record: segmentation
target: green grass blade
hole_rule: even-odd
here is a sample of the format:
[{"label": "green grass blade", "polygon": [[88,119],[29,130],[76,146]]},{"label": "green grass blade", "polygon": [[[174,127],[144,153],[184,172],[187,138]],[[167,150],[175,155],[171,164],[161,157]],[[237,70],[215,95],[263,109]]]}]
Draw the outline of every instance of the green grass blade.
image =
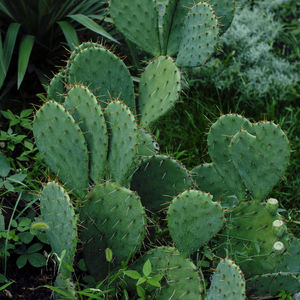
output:
[{"label": "green grass blade", "polygon": [[[0,71],[0,84],[1,82],[2,76],[3,78],[4,76],[3,81],[6,75],[5,60],[5,58],[3,48],[2,41],[2,37],[0,33],[0,68],[1,66]],[[1,88],[1,84],[0,86]]]},{"label": "green grass blade", "polygon": [[119,43],[116,39],[115,39],[98,24],[95,21],[88,17],[84,15],[80,14],[75,14],[77,15],[68,15],[69,18],[71,18],[87,28],[101,35],[102,36],[107,38],[114,42]]},{"label": "green grass blade", "polygon": [[4,3],[0,2],[0,11],[4,12],[4,13],[12,19],[15,19],[13,17],[7,8]]},{"label": "green grass blade", "polygon": [[60,27],[63,32],[69,46],[70,50],[74,50],[74,46],[79,45],[79,42],[76,30],[75,30],[71,24],[66,21],[60,21],[58,23]]},{"label": "green grass blade", "polygon": [[18,23],[11,23],[8,28],[4,45],[4,62],[6,70],[6,72],[7,72],[11,59],[15,45],[16,39],[20,28],[20,24]]},{"label": "green grass blade", "polygon": [[20,45],[19,51],[18,64],[18,82],[17,86],[19,90],[19,88],[23,80],[25,73],[27,69],[28,64],[30,55],[34,44],[35,37],[31,35],[26,35],[23,39]]}]

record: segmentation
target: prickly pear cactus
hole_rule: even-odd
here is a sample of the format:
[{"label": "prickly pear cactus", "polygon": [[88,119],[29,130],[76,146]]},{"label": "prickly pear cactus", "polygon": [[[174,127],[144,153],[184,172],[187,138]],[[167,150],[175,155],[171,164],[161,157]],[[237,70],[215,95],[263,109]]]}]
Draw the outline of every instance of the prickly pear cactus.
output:
[{"label": "prickly pear cactus", "polygon": [[186,17],[183,37],[181,41],[176,62],[180,67],[194,67],[202,65],[207,61],[214,52],[218,39],[219,30],[218,25],[218,21],[211,5],[206,2],[199,2],[190,9]]},{"label": "prickly pear cactus", "polygon": [[246,299],[246,286],[243,274],[240,269],[232,260],[228,259],[221,259],[213,275],[211,285],[207,295],[207,300],[225,299],[232,300],[241,300]]},{"label": "prickly pear cactus", "polygon": [[[149,258],[152,268],[152,274],[157,275],[159,274],[164,276],[162,287],[152,292],[154,299],[161,300],[175,299],[196,300],[203,300],[203,283],[198,274],[201,271],[196,269],[196,266],[188,259],[183,257],[176,249],[169,247],[159,247],[148,251],[148,252],[137,260],[133,265],[128,267],[138,271],[141,271],[144,264]],[[133,283],[129,283],[131,288],[134,289],[136,285]]]},{"label": "prickly pear cactus", "polygon": [[108,135],[104,115],[99,105],[95,96],[85,87],[81,85],[76,85],[70,89],[65,99],[65,106],[72,115],[74,119],[79,125],[84,135],[87,145],[89,156],[89,173],[90,177],[94,183],[101,183],[105,174],[105,166],[107,157],[108,145]]},{"label": "prickly pear cactus", "polygon": [[127,106],[119,101],[114,101],[109,103],[105,110],[105,117],[107,119],[110,137],[110,146],[108,160],[108,178],[123,185],[127,185],[128,176],[132,173],[132,165],[137,154],[138,134],[138,130],[136,122],[133,115]]},{"label": "prickly pear cactus", "polygon": [[60,103],[62,103],[64,100],[64,93],[66,92],[65,81],[65,71],[63,70],[58,73],[54,75],[54,76],[51,80],[47,89],[47,95],[48,99],[52,99]]},{"label": "prickly pear cactus", "polygon": [[142,128],[139,128],[138,133],[138,147],[137,152],[138,156],[152,156],[158,154],[159,148],[159,146],[154,135],[151,133]]},{"label": "prickly pear cactus", "polygon": [[179,96],[181,89],[181,83],[180,85],[181,76],[179,71],[172,59],[168,57],[160,56],[150,63],[146,68],[141,77],[139,87],[139,111],[141,115],[140,122],[142,126],[147,127],[172,108],[175,104]]},{"label": "prickly pear cactus", "polygon": [[263,200],[283,175],[288,164],[290,155],[290,151],[288,139],[281,129],[273,123],[265,121],[253,124],[254,133],[251,134],[244,130],[236,134],[231,141],[230,150],[233,162],[247,188],[256,200]]},{"label": "prickly pear cactus", "polygon": [[137,192],[140,196],[145,207],[153,212],[157,212],[167,207],[173,196],[175,196],[192,186],[192,181],[188,172],[182,164],[167,156],[161,155],[157,155],[144,159],[132,177],[131,182],[131,189]]},{"label": "prickly pear cactus", "polygon": [[78,52],[68,65],[67,74],[68,83],[73,84],[80,83],[88,86],[95,96],[99,98],[101,104],[104,108],[111,98],[120,98],[134,113],[135,109],[134,89],[133,82],[129,72],[124,62],[111,52],[103,47],[93,46],[91,47],[83,47],[83,49],[75,50]]},{"label": "prickly pear cactus", "polygon": [[80,218],[83,223],[80,238],[83,243],[83,252],[87,267],[92,275],[98,279],[104,278],[107,274],[109,265],[105,257],[105,249],[109,247],[112,251],[114,259],[112,263],[113,266],[120,266],[121,262],[127,260],[138,251],[141,246],[145,233],[145,211],[141,204],[139,196],[127,189],[116,184],[107,182],[101,185],[96,186],[83,203],[80,212]]},{"label": "prickly pear cactus", "polygon": [[188,256],[194,252],[206,243],[219,232],[218,231],[222,228],[224,220],[224,213],[220,205],[216,202],[212,202],[212,196],[206,193],[194,190],[188,190],[175,197],[169,207],[168,212],[168,226],[172,239],[174,242],[176,247],[183,255]]},{"label": "prickly pear cactus", "polygon": [[58,176],[60,180],[76,193],[81,196],[85,195],[88,187],[88,153],[86,143],[82,132],[79,126],[75,122],[70,113],[68,113],[62,105],[54,101],[50,101],[45,103],[36,114],[33,123],[33,132],[37,146],[43,158],[53,172]]}]

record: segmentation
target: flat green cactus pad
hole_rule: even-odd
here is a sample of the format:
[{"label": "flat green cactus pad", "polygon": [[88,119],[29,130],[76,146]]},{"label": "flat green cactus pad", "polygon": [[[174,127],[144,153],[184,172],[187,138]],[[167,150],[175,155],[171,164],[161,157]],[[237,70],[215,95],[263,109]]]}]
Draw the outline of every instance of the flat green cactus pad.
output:
[{"label": "flat green cactus pad", "polygon": [[81,196],[85,195],[88,187],[88,154],[85,140],[80,128],[75,122],[73,118],[65,109],[62,105],[54,101],[50,101],[45,103],[36,114],[33,124],[33,132],[37,146],[43,158],[50,168],[58,177],[62,182]]},{"label": "flat green cactus pad", "polygon": [[246,286],[245,282],[244,277],[240,269],[232,260],[228,259],[221,259],[218,265],[214,274],[213,275],[211,285],[207,295],[207,300],[215,300],[219,299],[230,300],[241,300],[246,299]]},{"label": "flat green cactus pad", "polygon": [[189,11],[186,17],[182,40],[181,40],[178,54],[176,62],[178,66],[185,67],[194,67],[202,65],[208,60],[214,51],[218,40],[219,29],[218,26],[218,21],[211,5],[206,2],[201,1],[193,6]]},{"label": "flat green cactus pad", "polygon": [[80,85],[76,85],[69,90],[69,91],[65,101],[65,106],[79,125],[84,135],[86,141],[89,154],[89,174],[94,183],[101,183],[104,178],[105,165],[107,157],[108,145],[108,136],[107,129],[103,113],[101,107],[98,103],[96,97],[85,87]]},{"label": "flat green cactus pad", "polygon": [[221,201],[222,208],[232,208],[238,204],[238,199],[235,194],[236,192],[234,189],[232,192],[226,184],[224,179],[216,170],[214,163],[205,163],[196,167],[191,170],[192,177],[197,186],[197,189],[212,194],[215,200]]},{"label": "flat green cactus pad", "polygon": [[83,222],[80,237],[83,242],[83,252],[85,261],[88,268],[91,273],[95,278],[100,279],[107,275],[108,267],[108,263],[105,257],[105,248],[111,248],[113,255],[113,259],[112,266],[120,266],[121,262],[130,258],[141,246],[145,233],[145,211],[141,204],[140,199],[135,193],[125,188],[113,183],[106,182],[106,183],[95,187],[82,204],[80,212],[80,218]]},{"label": "flat green cactus pad", "polygon": [[159,146],[156,140],[154,135],[142,128],[139,128],[138,133],[138,147],[137,154],[140,156],[151,156],[157,154],[159,150]]},{"label": "flat green cactus pad", "polygon": [[47,89],[47,98],[49,99],[53,99],[58,102],[61,103],[65,102],[64,101],[64,94],[66,90],[65,85],[65,72],[64,70],[54,75],[54,76],[51,80]]},{"label": "flat green cactus pad", "polygon": [[168,227],[172,238],[177,248],[183,255],[188,256],[197,250],[215,236],[218,231],[222,228],[224,220],[224,213],[220,205],[216,202],[212,202],[212,196],[206,193],[194,190],[187,190],[175,197],[169,207],[168,212]]},{"label": "flat green cactus pad", "polygon": [[[46,234],[52,249],[60,258],[63,250],[65,250],[64,262],[68,265],[72,267],[73,265],[77,242],[77,219],[75,215],[74,210],[68,195],[60,185],[54,182],[49,182],[43,189],[40,199],[40,206],[42,221],[46,223],[50,228],[46,230]],[[66,268],[64,264],[61,264],[61,268],[60,273],[63,278],[70,278],[71,272],[69,268]]]},{"label": "flat green cactus pad", "polygon": [[157,155],[150,158],[145,158],[131,178],[131,189],[137,191],[141,198],[144,206],[153,212],[157,212],[167,207],[172,198],[185,190],[192,186],[192,181],[188,172],[182,164],[167,156],[161,155]]},{"label": "flat green cactus pad", "polygon": [[138,134],[138,130],[136,122],[133,115],[127,106],[123,103],[119,101],[114,101],[109,103],[105,110],[105,117],[107,121],[110,137],[110,141],[108,161],[108,178],[121,184],[126,185],[128,177],[131,172],[132,166],[137,154]]},{"label": "flat green cactus pad", "polygon": [[140,123],[145,127],[149,127],[151,123],[152,123],[171,109],[175,104],[179,96],[181,88],[181,76],[179,71],[172,59],[168,57],[160,56],[151,62],[146,68],[141,77],[139,87],[139,111],[141,116]]},{"label": "flat green cactus pad", "polygon": [[[169,247],[160,247],[148,251],[148,252],[136,261],[133,265],[129,267],[142,273],[142,268],[145,262],[149,259],[151,263],[152,269],[151,276],[160,274],[165,278],[161,281],[162,287],[158,289],[153,288],[152,293],[153,299],[162,300],[176,299],[195,300],[203,300],[203,285],[202,281],[197,273],[202,271],[196,269],[195,265],[190,260],[183,257],[176,249]],[[131,289],[135,289],[135,284],[129,282]]]},{"label": "flat green cactus pad", "polygon": [[284,173],[289,161],[290,151],[288,139],[281,129],[273,123],[265,121],[253,124],[253,128],[256,132],[253,135],[244,130],[236,134],[232,140],[230,148],[234,164],[246,186],[256,200],[263,200]]},{"label": "flat green cactus pad", "polygon": [[135,103],[133,82],[129,72],[124,62],[111,52],[103,47],[86,47],[76,54],[72,62],[67,70],[68,76],[68,82],[73,85],[77,83],[80,83],[86,86],[92,91],[95,96],[99,97],[100,103],[104,108],[107,102],[112,98],[119,98],[129,106],[132,111],[135,111]]},{"label": "flat green cactus pad", "polygon": [[159,39],[158,22],[158,16],[157,11],[155,8],[155,2],[152,0],[146,0],[142,1],[138,0],[110,0],[109,7],[110,14],[113,19],[115,24],[119,31],[123,33],[126,37],[147,52],[155,56],[159,55],[161,52]]}]

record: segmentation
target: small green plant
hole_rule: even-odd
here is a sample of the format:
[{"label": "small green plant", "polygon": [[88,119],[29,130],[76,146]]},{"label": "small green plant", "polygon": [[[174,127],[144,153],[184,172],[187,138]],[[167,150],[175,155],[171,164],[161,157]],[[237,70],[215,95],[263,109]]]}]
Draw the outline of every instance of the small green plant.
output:
[{"label": "small green plant", "polygon": [[138,271],[132,270],[128,270],[124,271],[124,275],[125,275],[132,279],[137,280],[136,285],[136,291],[138,296],[139,296],[138,300],[152,299],[151,298],[147,291],[149,288],[149,286],[160,288],[161,286],[160,282],[164,276],[159,274],[151,275],[152,271],[152,267],[149,258],[144,264],[142,269],[142,273],[141,275]]}]

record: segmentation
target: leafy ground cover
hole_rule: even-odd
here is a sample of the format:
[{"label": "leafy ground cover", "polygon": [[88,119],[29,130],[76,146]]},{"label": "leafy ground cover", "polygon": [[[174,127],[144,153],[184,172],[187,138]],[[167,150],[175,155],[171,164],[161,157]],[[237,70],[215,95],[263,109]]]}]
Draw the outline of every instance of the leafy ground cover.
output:
[{"label": "leafy ground cover", "polygon": [[[271,5],[267,0],[259,3],[243,3],[234,25],[224,38],[222,47],[204,68],[185,75],[187,86],[173,110],[152,126],[152,131],[160,146],[160,152],[171,156],[180,161],[189,169],[209,160],[207,148],[207,135],[209,128],[221,114],[232,113],[242,114],[252,121],[263,120],[271,120],[280,125],[287,135],[292,149],[290,163],[285,175],[269,196],[279,199],[281,206],[281,212],[296,237],[300,237],[299,225],[300,213],[299,209],[300,189],[299,171],[300,167],[299,153],[300,143],[300,109],[297,104],[300,96],[299,81],[299,65],[300,51],[298,42],[300,38],[299,25],[299,6],[293,1],[276,1]],[[32,137],[32,111],[40,106],[43,101],[35,95],[43,91],[37,77],[32,77],[35,83],[25,77],[21,90],[18,95],[24,102],[17,98],[17,92],[13,89],[5,93],[1,101],[0,138],[0,149],[9,159],[9,173],[0,175],[0,192],[3,221],[7,234],[1,235],[0,252],[3,271],[1,276],[2,286],[0,293],[5,297],[15,299],[22,295],[27,299],[49,299],[52,290],[40,286],[54,286],[53,274],[56,268],[53,258],[48,256],[51,250],[47,242],[32,229],[31,225],[39,215],[39,194],[43,183],[47,182],[50,173],[37,150]],[[129,55],[125,60],[137,68],[132,72],[135,76],[143,65],[137,58],[147,58],[144,53],[137,52],[128,40],[129,51],[119,46],[117,50],[123,55]],[[161,278],[153,278],[149,264],[138,274],[127,271],[121,275],[145,282],[149,285],[158,286]],[[81,257],[76,257],[78,277],[76,283],[89,280],[81,263]],[[100,284],[95,291],[89,289],[85,290],[86,299],[103,299],[92,295],[103,289]],[[118,296],[105,290],[112,298],[121,297],[128,299],[124,290],[120,290]],[[160,229],[154,218],[152,231],[155,237]],[[137,293],[142,300],[147,289],[137,288]],[[255,30],[249,32],[251,24],[257,24]],[[205,257],[210,257],[210,250],[206,248]],[[162,233],[167,238],[163,243],[168,244],[168,233]],[[111,274],[113,280],[121,274]],[[210,260],[202,257],[209,267]],[[25,279],[23,274],[33,274]],[[81,36],[85,36],[89,36],[85,31]],[[253,38],[245,42],[249,36]]]}]

